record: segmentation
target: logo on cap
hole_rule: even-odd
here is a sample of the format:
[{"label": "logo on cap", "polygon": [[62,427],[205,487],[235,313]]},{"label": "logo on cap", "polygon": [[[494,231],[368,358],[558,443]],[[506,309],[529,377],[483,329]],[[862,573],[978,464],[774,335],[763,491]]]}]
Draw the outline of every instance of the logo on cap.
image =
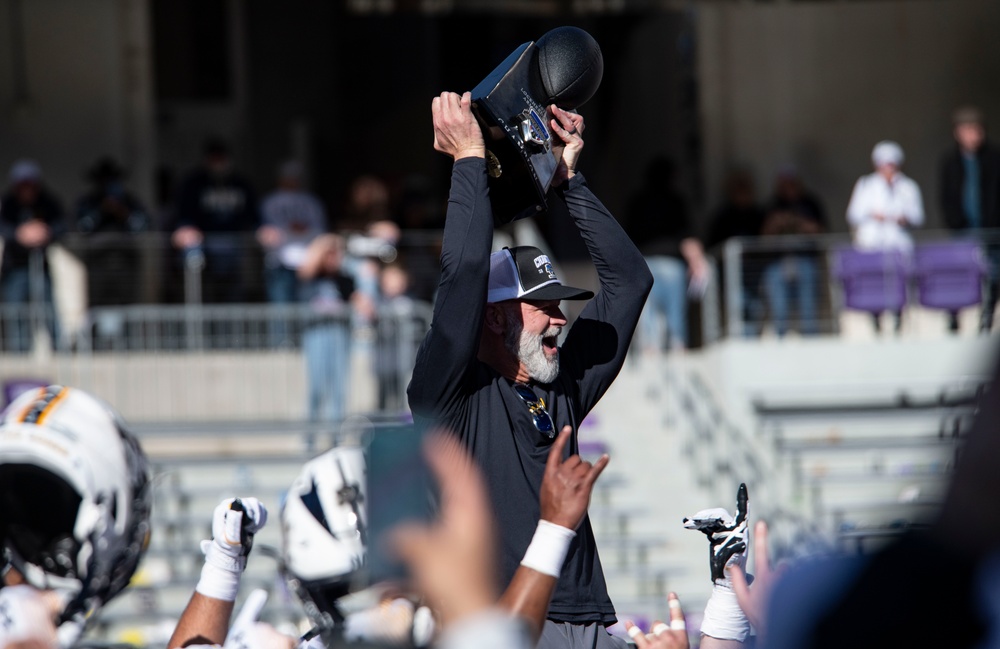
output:
[{"label": "logo on cap", "polygon": [[540,274],[547,273],[549,279],[557,279],[548,256],[543,254],[534,258],[534,263]]}]

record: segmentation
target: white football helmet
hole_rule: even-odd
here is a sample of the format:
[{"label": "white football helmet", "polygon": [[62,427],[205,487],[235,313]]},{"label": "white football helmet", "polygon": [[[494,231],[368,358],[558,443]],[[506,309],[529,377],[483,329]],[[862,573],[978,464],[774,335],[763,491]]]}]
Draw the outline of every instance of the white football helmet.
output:
[{"label": "white football helmet", "polygon": [[365,461],[362,449],[357,447],[340,447],[328,451],[306,463],[290,489],[281,510],[283,567],[288,578],[302,600],[308,615],[317,626],[329,628],[344,621],[335,601],[350,592],[352,580],[365,563],[367,538],[366,489]]},{"label": "white football helmet", "polygon": [[58,621],[61,643],[70,645],[92,614],[127,586],[148,544],[151,497],[148,462],[137,440],[127,431],[121,418],[111,407],[81,390],[53,385],[23,394],[0,415],[0,548],[4,573],[15,568],[32,587],[59,592],[66,604]]}]

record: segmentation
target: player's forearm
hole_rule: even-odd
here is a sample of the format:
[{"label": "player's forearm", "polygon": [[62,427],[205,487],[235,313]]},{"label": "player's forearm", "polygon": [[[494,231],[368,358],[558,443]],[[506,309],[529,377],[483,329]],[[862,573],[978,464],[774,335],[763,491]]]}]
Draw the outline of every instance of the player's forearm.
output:
[{"label": "player's forearm", "polygon": [[168,649],[175,649],[193,644],[214,644],[221,645],[225,642],[234,605],[233,601],[226,601],[206,596],[195,592],[184,611],[167,645]]},{"label": "player's forearm", "polygon": [[551,598],[557,585],[557,578],[521,565],[516,572],[511,582],[499,600],[499,608],[524,619],[528,625],[533,643],[540,638]]}]

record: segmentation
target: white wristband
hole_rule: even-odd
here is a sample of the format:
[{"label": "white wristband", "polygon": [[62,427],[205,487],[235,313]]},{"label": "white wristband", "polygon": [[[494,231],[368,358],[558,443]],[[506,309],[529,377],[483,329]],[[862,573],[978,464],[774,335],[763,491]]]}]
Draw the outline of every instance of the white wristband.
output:
[{"label": "white wristband", "polygon": [[202,569],[200,578],[195,590],[205,596],[225,601],[235,601],[239,589],[241,573],[224,569],[206,560]]},{"label": "white wristband", "polygon": [[558,578],[572,540],[576,535],[574,531],[544,520],[540,520],[533,537],[521,562],[522,565],[547,575]]},{"label": "white wristband", "polygon": [[750,622],[739,605],[734,590],[723,585],[717,584],[713,587],[712,594],[706,606],[700,632],[706,635],[722,640],[732,640],[743,642],[750,633]]}]

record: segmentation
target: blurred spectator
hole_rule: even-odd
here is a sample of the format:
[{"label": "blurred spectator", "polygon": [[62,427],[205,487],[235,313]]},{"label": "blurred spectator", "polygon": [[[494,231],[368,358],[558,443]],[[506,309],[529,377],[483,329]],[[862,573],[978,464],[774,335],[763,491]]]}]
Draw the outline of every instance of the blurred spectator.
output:
[{"label": "blurred spectator", "polygon": [[303,184],[304,168],[298,161],[287,161],[279,167],[277,189],[264,199],[261,206],[262,225],[257,233],[258,240],[265,249],[265,281],[268,300],[273,303],[284,304],[296,302],[297,284],[296,272],[303,262],[308,244],[326,229],[327,217],[324,207],[316,196],[304,189]]},{"label": "blurred spectator", "polygon": [[[975,234],[984,229],[1000,229],[1000,151],[986,139],[985,125],[982,113],[974,107],[957,109],[953,116],[955,145],[943,157],[941,165],[940,201],[946,224],[953,230]],[[988,331],[992,328],[994,312],[1000,290],[1000,239],[994,238],[985,245],[989,267],[989,277],[980,323],[981,330]],[[958,329],[957,314],[950,314],[950,328],[954,331]],[[993,237],[1000,237],[1000,232],[996,232]]]},{"label": "blurred spectator", "polygon": [[[798,312],[800,334],[815,334],[819,332],[817,306],[819,288],[819,266],[815,244],[804,242],[786,254],[782,254],[765,267],[762,278],[763,288],[768,301],[771,316],[778,336],[783,336],[788,330],[790,303],[794,298]],[[795,169],[787,168],[778,173],[774,193],[769,204],[761,233],[766,236],[797,235],[814,235],[824,232],[827,227],[825,215],[818,200],[806,191]]]},{"label": "blurred spectator", "polygon": [[689,294],[700,297],[708,285],[709,269],[701,242],[694,234],[686,202],[674,186],[675,164],[667,158],[658,156],[647,167],[645,184],[630,202],[627,213],[628,233],[644,256],[655,281],[640,321],[642,346],[647,350],[661,350],[665,341],[659,334],[658,320],[661,316],[667,324],[670,348],[684,349],[689,343],[687,327],[687,299]]},{"label": "blurred spectator", "polygon": [[[403,397],[408,374],[416,354],[415,335],[405,335],[407,328],[412,328],[414,304],[409,292],[409,275],[402,265],[394,263],[383,267],[379,277],[379,297],[377,305],[377,340],[375,354],[375,371],[378,383],[378,404],[380,410],[401,410],[405,408]],[[406,342],[412,343],[410,348],[403,347]]]},{"label": "blurred spectator", "polygon": [[183,180],[176,200],[175,215],[177,227],[172,236],[173,245],[184,253],[185,263],[190,267],[199,268],[204,265],[203,302],[239,302],[245,300],[245,284],[241,268],[244,248],[237,234],[256,230],[259,224],[258,208],[254,192],[248,181],[234,169],[230,151],[226,143],[218,139],[210,139],[204,144],[202,165]]},{"label": "blurred spectator", "polygon": [[76,227],[88,239],[83,254],[83,261],[87,267],[89,304],[94,306],[131,304],[139,301],[138,269],[141,261],[139,248],[131,235],[151,230],[150,216],[140,201],[124,187],[125,172],[113,158],[105,157],[96,162],[86,176],[91,185],[91,190],[78,200],[76,210]]},{"label": "blurred spectator", "polygon": [[874,250],[897,250],[909,253],[914,245],[907,229],[923,225],[924,215],[921,192],[917,183],[901,172],[901,166],[905,159],[903,149],[895,142],[886,140],[878,143],[872,151],[872,162],[876,171],[860,178],[855,185],[847,211],[848,222],[854,231],[856,246],[861,249]]},{"label": "blurred spectator", "polygon": [[338,223],[338,229],[349,231],[364,231],[371,223],[389,219],[391,215],[390,210],[390,196],[388,188],[382,180],[374,176],[367,175],[358,177],[351,185],[349,200],[345,216],[342,222]]},{"label": "blurred spectator", "polygon": [[[921,192],[916,182],[903,174],[900,168],[905,159],[903,149],[895,142],[886,140],[878,143],[872,151],[872,162],[876,171],[860,178],[855,185],[847,211],[847,219],[854,232],[855,244],[859,249],[889,251],[907,255],[912,251],[913,243],[908,228],[923,225],[924,215]],[[896,330],[901,328],[901,312],[894,313]],[[880,329],[879,314],[873,314],[876,330]]]},{"label": "blurred spectator", "polygon": [[346,397],[350,374],[351,303],[359,299],[354,280],[343,269],[345,250],[344,238],[335,234],[323,234],[312,241],[298,270],[301,301],[308,303],[313,316],[303,335],[303,347],[308,377],[308,411],[310,421],[334,422],[343,418],[346,410]]},{"label": "blurred spectator", "polygon": [[[4,242],[2,263],[0,261],[0,303],[9,304],[42,303],[42,315],[52,341],[56,341],[56,330],[52,286],[46,254],[48,246],[64,232],[66,227],[62,208],[55,196],[43,186],[41,168],[32,160],[20,160],[13,165],[9,174],[9,186],[0,203],[0,237]],[[31,319],[26,311],[15,315],[8,322],[8,330],[4,332],[5,346],[8,351],[27,351],[30,345],[31,333]]]},{"label": "blurred spectator", "polygon": [[[395,262],[398,255],[397,248],[401,235],[401,230],[397,224],[388,220],[381,220],[370,223],[362,232],[352,234],[347,237],[347,248],[346,269],[357,281],[357,290],[365,296],[371,304],[375,304],[379,299],[380,290],[379,286],[381,265]],[[370,314],[361,314],[366,322],[370,322]]]},{"label": "blurred spectator", "polygon": [[[755,237],[760,236],[765,216],[764,210],[757,202],[753,179],[750,173],[743,169],[735,169],[728,174],[724,184],[724,202],[713,214],[706,243],[711,250],[733,237]],[[760,295],[760,271],[762,263],[769,256],[758,253],[749,253],[744,252],[742,256],[742,266],[741,270],[744,331],[747,336],[755,334],[763,317],[763,307]],[[718,250],[714,253],[722,257],[722,251]]]}]

